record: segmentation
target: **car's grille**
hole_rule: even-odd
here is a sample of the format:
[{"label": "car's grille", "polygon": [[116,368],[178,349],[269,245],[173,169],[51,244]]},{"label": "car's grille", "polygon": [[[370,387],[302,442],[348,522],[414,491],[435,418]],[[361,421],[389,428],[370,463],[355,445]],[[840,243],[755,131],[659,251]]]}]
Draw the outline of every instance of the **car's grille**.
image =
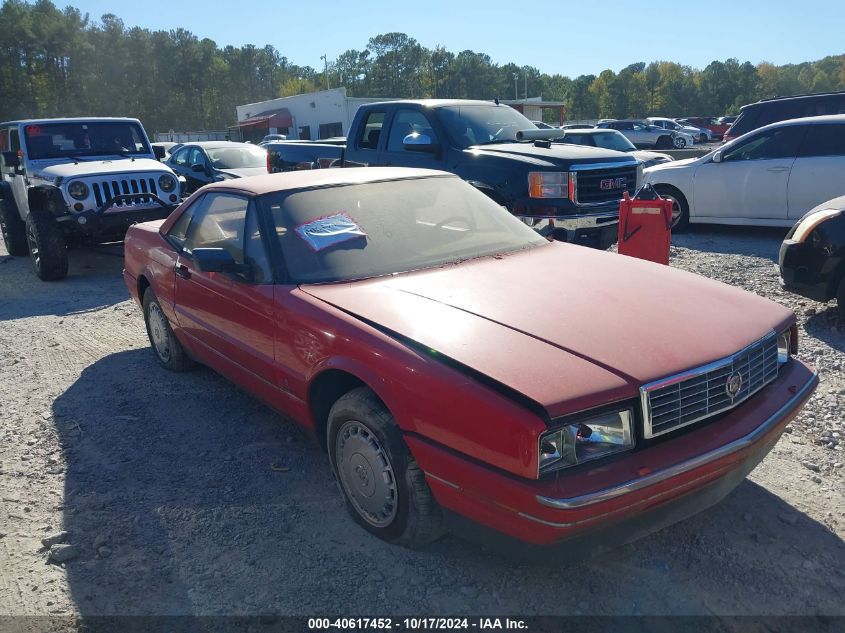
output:
[{"label": "car's grille", "polygon": [[[648,438],[657,436],[717,414],[737,405],[776,378],[778,371],[778,350],[776,333],[772,332],[767,336],[729,357],[644,386],[640,389],[643,408],[644,436]],[[733,394],[729,393],[729,381],[735,390]]]},{"label": "car's grille", "polygon": [[625,165],[620,167],[593,169],[583,169],[573,172],[576,176],[576,204],[593,204],[605,202],[618,201],[622,198],[625,191],[632,195],[635,191],[637,180],[637,165]]},{"label": "car's grille", "polygon": [[[151,193],[157,195],[157,190],[155,178],[151,177],[142,177],[138,178],[126,178],[107,180],[100,180],[91,184],[97,207],[101,207],[104,203],[118,195],[125,194],[132,194]],[[122,201],[121,204],[126,204],[130,206],[141,204],[147,204],[152,202],[152,198],[136,198],[128,201]]]}]

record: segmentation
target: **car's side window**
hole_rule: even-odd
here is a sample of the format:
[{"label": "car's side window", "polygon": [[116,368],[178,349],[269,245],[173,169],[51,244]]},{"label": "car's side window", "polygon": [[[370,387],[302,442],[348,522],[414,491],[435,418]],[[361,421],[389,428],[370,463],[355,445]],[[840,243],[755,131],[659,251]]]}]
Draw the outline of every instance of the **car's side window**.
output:
[{"label": "car's side window", "polygon": [[423,114],[416,110],[403,109],[397,111],[393,118],[388,141],[388,151],[394,152],[399,151],[406,151],[403,142],[405,137],[413,133],[426,134],[433,142],[437,142],[436,136],[429,122]]},{"label": "car's side window", "polygon": [[273,275],[268,255],[261,237],[258,221],[258,212],[254,205],[248,210],[245,237],[245,261],[251,268],[251,280],[255,283],[272,283]]},{"label": "car's side window", "polygon": [[732,162],[750,160],[774,159],[795,157],[808,126],[800,125],[792,125],[777,128],[756,134],[749,139],[725,152],[722,162]]},{"label": "car's side window", "polygon": [[182,213],[166,235],[166,236],[171,243],[181,249],[184,245],[191,222],[198,209],[202,208],[206,200],[207,196],[205,196],[194,202]]},{"label": "car's side window", "polygon": [[193,220],[188,228],[184,246],[185,252],[190,253],[197,248],[223,248],[231,254],[235,263],[244,264],[244,242],[246,215],[249,200],[245,198],[229,194],[208,193],[205,197],[204,204],[197,211]]},{"label": "car's side window", "polygon": [[187,163],[188,156],[191,149],[186,147],[178,150],[173,156],[173,161],[175,165],[184,167]]},{"label": "car's side window", "polygon": [[801,157],[838,156],[845,156],[845,125],[812,125],[808,131],[801,148],[799,155]]},{"label": "car's side window", "polygon": [[198,164],[205,166],[206,164],[205,156],[199,147],[195,147],[191,149],[190,156],[188,162],[189,166],[192,166]]},{"label": "car's side window", "polygon": [[359,149],[377,149],[384,122],[385,112],[381,111],[374,111],[369,113],[364,124],[361,129],[357,140]]}]

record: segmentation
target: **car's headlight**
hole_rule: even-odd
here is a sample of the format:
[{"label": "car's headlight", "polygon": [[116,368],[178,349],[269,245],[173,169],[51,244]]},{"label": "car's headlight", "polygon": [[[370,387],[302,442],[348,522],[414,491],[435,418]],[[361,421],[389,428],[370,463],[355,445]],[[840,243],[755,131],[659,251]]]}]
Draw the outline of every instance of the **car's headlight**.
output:
[{"label": "car's headlight", "polygon": [[613,411],[578,420],[576,415],[572,421],[539,437],[539,474],[572,466],[620,452],[629,450],[634,447],[633,410],[631,407],[618,411]]},{"label": "car's headlight", "polygon": [[159,177],[158,182],[159,188],[164,192],[168,193],[176,189],[177,183],[176,179],[172,176],[168,174],[165,174]]},{"label": "car's headlight", "polygon": [[797,354],[798,348],[798,332],[797,325],[793,324],[790,328],[778,334],[778,364],[781,365],[787,363],[792,355]]},{"label": "car's headlight", "polygon": [[567,198],[568,194],[569,176],[568,172],[529,172],[528,176],[529,194],[530,198]]},{"label": "car's headlight", "polygon": [[89,188],[84,182],[78,181],[71,181],[68,186],[68,192],[71,197],[77,200],[82,200],[88,197],[89,192]]},{"label": "car's headlight", "polygon": [[802,219],[793,234],[791,239],[797,242],[804,242],[809,235],[822,223],[827,220],[838,216],[843,213],[843,209],[825,209],[809,215]]}]

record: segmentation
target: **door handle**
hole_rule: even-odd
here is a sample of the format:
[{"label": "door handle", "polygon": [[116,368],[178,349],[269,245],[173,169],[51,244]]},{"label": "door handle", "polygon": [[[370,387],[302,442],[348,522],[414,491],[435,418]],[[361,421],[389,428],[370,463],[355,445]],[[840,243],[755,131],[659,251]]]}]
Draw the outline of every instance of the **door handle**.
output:
[{"label": "door handle", "polygon": [[191,273],[187,266],[181,264],[177,264],[175,268],[175,274],[184,279],[190,279]]},{"label": "door handle", "polygon": [[786,167],[780,166],[778,167],[772,167],[768,168],[768,171],[773,172],[783,172],[788,170],[790,168]]}]

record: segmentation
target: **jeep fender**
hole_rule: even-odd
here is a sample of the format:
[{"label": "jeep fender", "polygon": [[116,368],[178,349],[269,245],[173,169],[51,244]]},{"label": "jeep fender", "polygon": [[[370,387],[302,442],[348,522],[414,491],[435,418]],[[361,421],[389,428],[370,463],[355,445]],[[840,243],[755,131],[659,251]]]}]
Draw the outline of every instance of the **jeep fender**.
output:
[{"label": "jeep fender", "polygon": [[54,186],[46,185],[40,185],[29,189],[28,194],[28,203],[30,209],[43,209],[50,212],[53,216],[60,216],[70,213],[60,189]]}]

